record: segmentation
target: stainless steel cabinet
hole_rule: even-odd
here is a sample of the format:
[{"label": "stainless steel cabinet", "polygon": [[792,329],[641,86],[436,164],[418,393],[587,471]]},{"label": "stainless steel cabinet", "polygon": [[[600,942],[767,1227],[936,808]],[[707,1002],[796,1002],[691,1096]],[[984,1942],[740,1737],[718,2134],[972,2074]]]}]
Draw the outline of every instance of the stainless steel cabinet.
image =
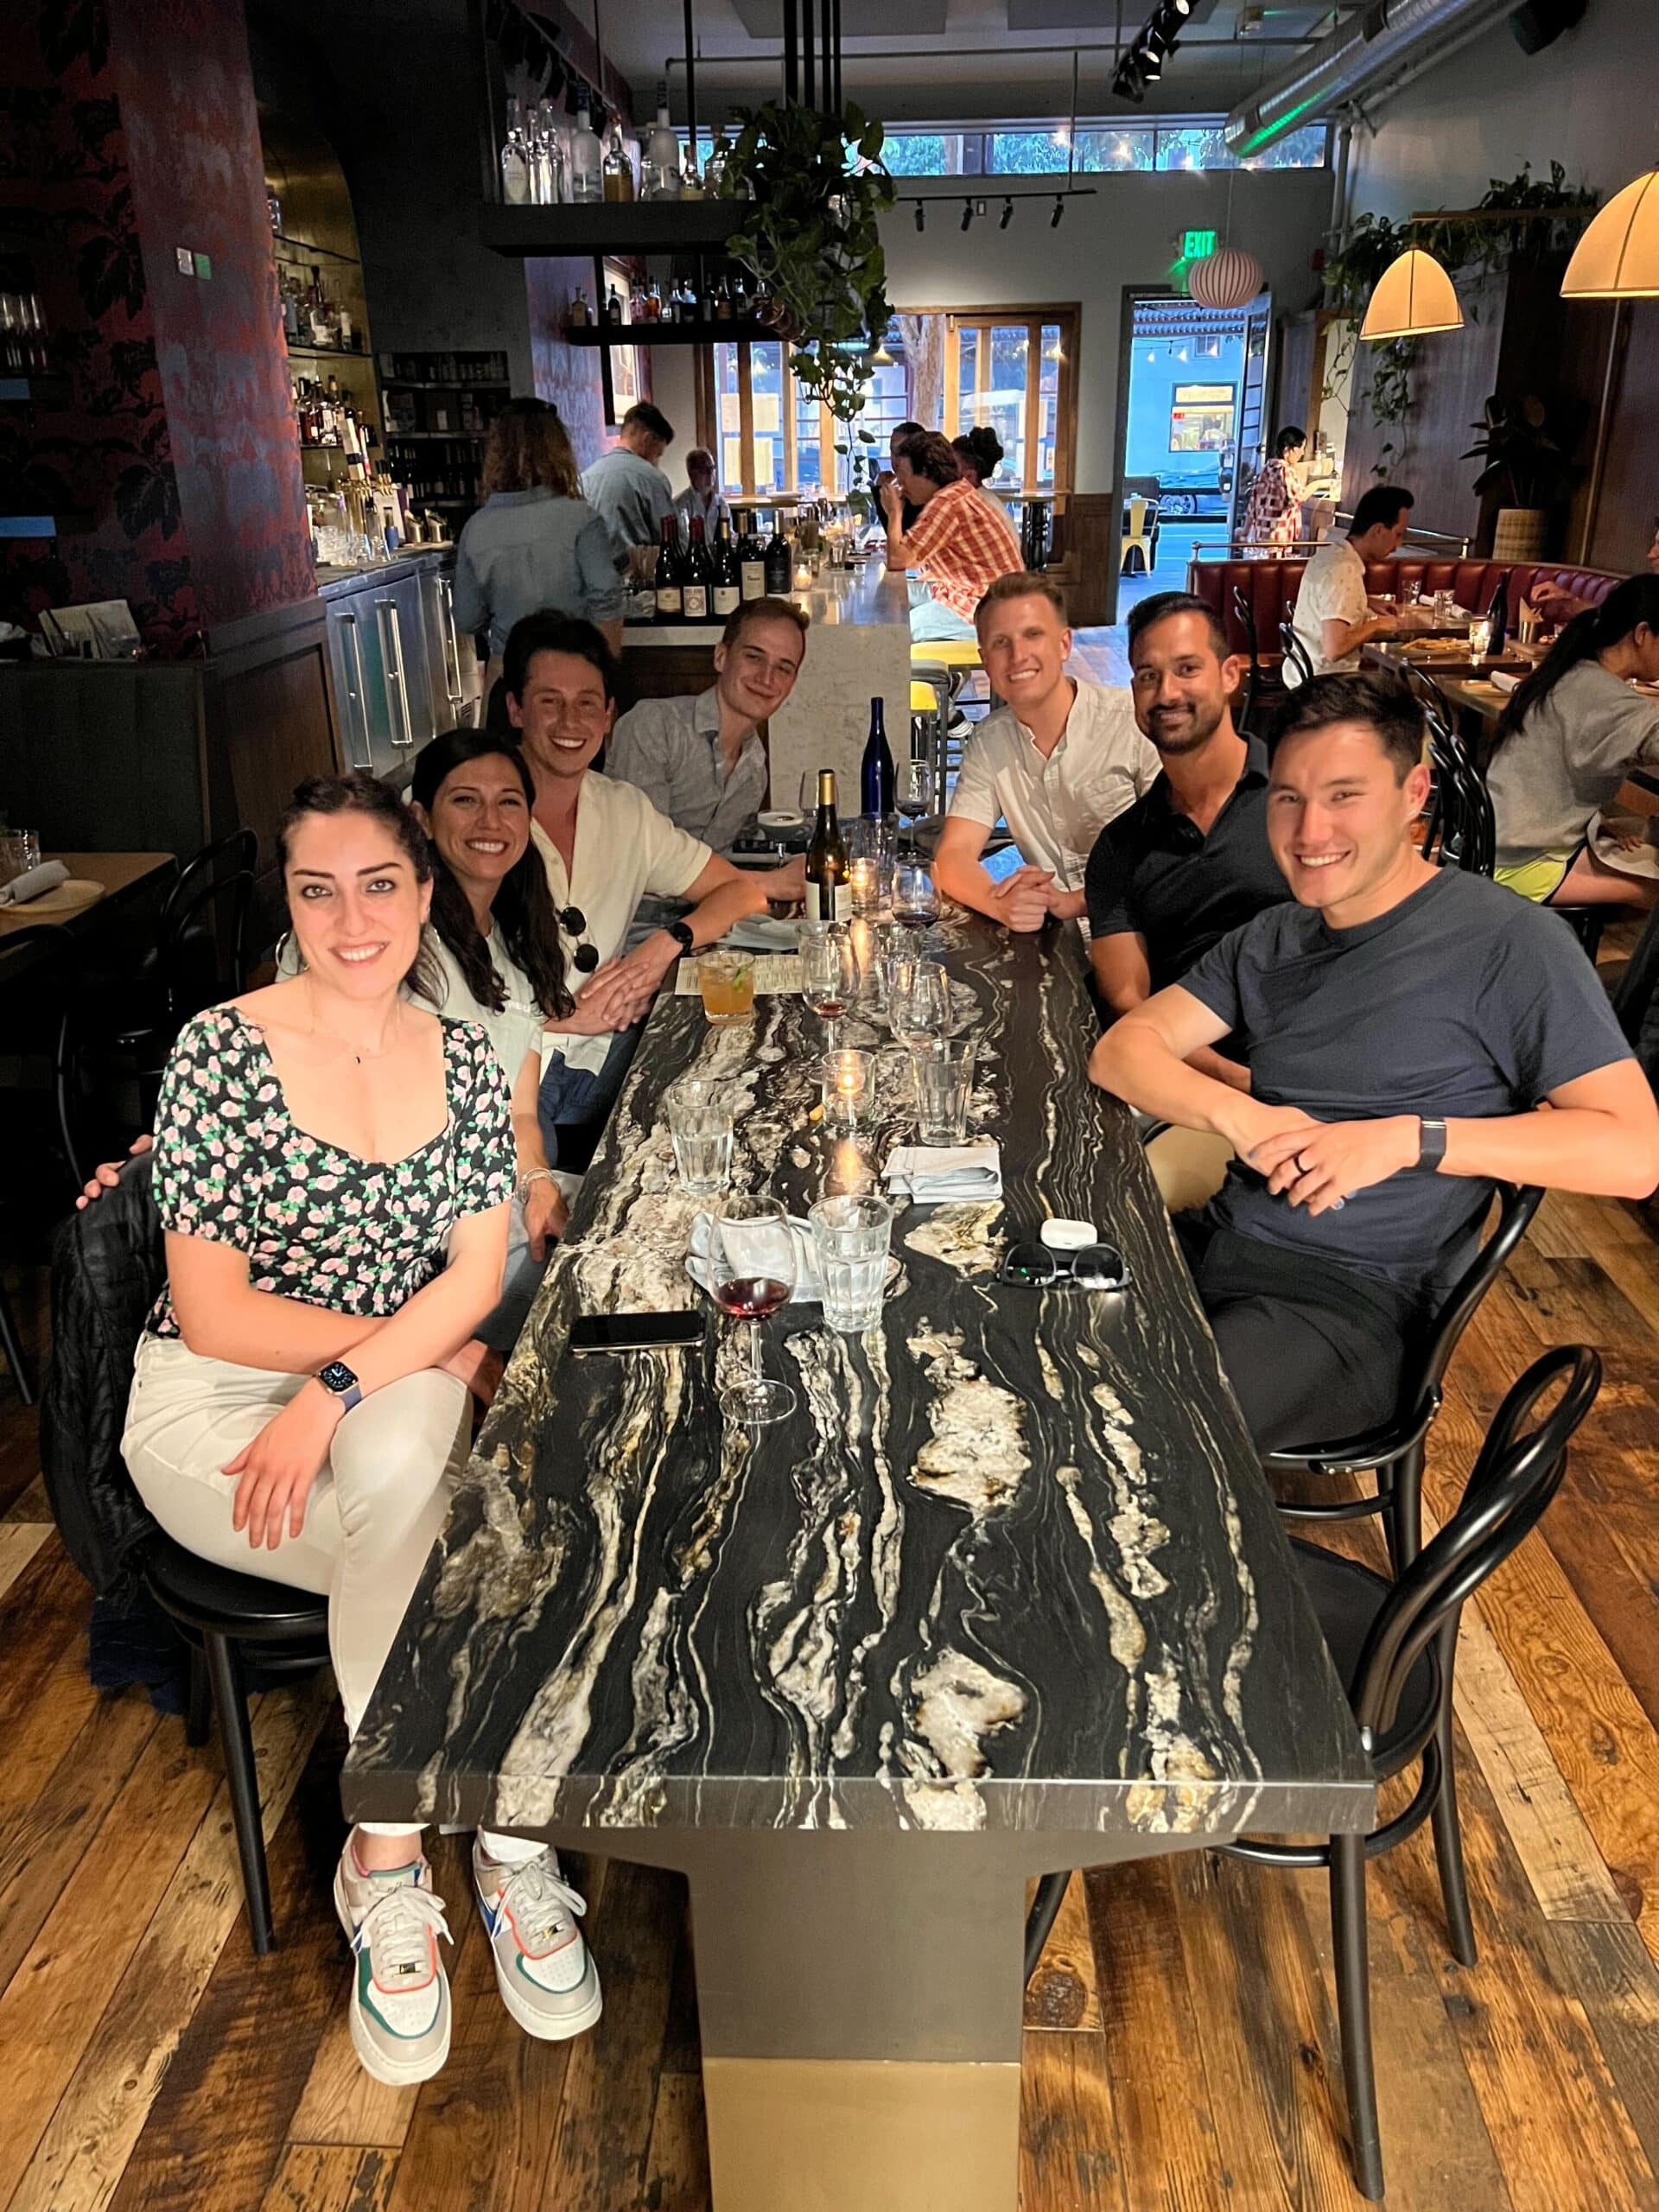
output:
[{"label": "stainless steel cabinet", "polygon": [[400,786],[408,781],[415,752],[454,720],[443,671],[453,661],[442,642],[454,632],[440,626],[447,607],[439,596],[435,573],[425,564],[373,574],[333,585],[326,591],[331,664],[340,709],[342,755],[346,767],[363,769]]}]

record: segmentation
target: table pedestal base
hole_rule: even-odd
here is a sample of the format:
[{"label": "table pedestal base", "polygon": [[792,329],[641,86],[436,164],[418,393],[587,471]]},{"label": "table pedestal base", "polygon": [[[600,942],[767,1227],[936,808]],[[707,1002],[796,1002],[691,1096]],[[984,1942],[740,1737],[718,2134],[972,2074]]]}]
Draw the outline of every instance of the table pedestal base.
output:
[{"label": "table pedestal base", "polygon": [[702,2069],[715,2205],[720,2212],[1009,2212],[1017,2197],[1020,2072],[1018,2063],[938,2063],[838,2059],[763,2059],[705,2056]]}]

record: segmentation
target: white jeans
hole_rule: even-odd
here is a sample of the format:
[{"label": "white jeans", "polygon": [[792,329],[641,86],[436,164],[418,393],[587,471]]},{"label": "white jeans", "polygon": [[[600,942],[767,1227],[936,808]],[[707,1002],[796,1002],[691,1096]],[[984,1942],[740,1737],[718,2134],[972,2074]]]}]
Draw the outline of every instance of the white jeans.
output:
[{"label": "white jeans", "polygon": [[[195,1554],[235,1571],[327,1596],[330,1652],[349,1731],[354,1735],[446,1513],[470,1440],[468,1392],[458,1378],[437,1370],[422,1370],[371,1394],[339,1422],[327,1465],[312,1487],[300,1536],[285,1534],[276,1549],[254,1548],[231,1521],[238,1483],[221,1471],[296,1395],[309,1378],[198,1356],[180,1340],[144,1336],[137,1350],[123,1452],[143,1501],[168,1536]],[[540,1847],[487,1836],[486,1845],[498,1859],[524,1858]],[[361,1823],[370,1833],[405,1834],[412,1823]]]}]

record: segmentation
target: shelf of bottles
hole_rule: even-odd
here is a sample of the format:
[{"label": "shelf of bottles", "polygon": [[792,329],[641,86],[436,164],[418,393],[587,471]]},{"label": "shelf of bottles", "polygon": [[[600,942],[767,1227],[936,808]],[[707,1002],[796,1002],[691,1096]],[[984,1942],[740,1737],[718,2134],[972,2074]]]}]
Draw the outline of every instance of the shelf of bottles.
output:
[{"label": "shelf of bottles", "polygon": [[490,424],[511,397],[507,356],[501,351],[379,354],[388,454],[393,472],[424,505],[469,512],[478,505],[484,445]]},{"label": "shelf of bottles", "polygon": [[595,315],[583,286],[574,294],[565,327],[565,336],[572,345],[604,347],[776,339],[777,334],[766,315],[766,302],[750,290],[747,272],[736,266],[712,274],[699,264],[696,276],[674,272],[667,285],[639,277],[626,292],[611,282]]}]

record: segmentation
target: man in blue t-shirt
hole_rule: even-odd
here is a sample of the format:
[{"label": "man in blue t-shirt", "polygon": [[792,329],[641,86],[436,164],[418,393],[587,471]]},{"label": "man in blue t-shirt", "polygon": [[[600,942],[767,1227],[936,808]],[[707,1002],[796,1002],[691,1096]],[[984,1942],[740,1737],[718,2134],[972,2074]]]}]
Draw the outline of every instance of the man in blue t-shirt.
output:
[{"label": "man in blue t-shirt", "polygon": [[[1121,1020],[1096,1046],[1090,1074],[1103,1087],[1155,1117],[1227,1138],[1238,1155],[1217,1198],[1178,1225],[1227,1370],[1260,1448],[1291,1447],[1366,1428],[1394,1415],[1407,1348],[1473,1252],[1495,1179],[1634,1199],[1659,1183],[1659,1113],[1591,965],[1560,918],[1483,879],[1430,866],[1411,839],[1429,790],[1420,708],[1398,678],[1333,673],[1294,693],[1269,769],[1268,836],[1295,901],[1266,910],[1222,939],[1181,978]],[[1230,1033],[1251,1077],[1244,1093],[1185,1064]]]}]

